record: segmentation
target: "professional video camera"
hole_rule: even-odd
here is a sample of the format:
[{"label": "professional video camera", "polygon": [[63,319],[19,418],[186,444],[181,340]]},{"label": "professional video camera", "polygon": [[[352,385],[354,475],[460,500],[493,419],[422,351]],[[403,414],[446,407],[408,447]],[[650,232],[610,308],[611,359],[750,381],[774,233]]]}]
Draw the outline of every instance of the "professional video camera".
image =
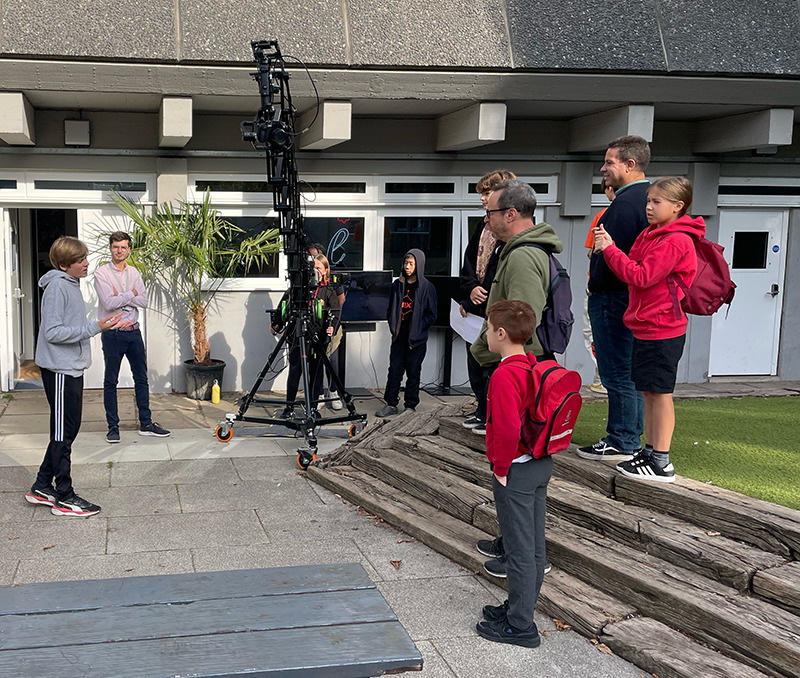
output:
[{"label": "professional video camera", "polygon": [[[350,394],[345,390],[326,353],[325,329],[335,322],[333,312],[324,308],[314,293],[319,283],[308,251],[312,243],[304,229],[298,175],[295,159],[296,111],[292,103],[289,85],[290,75],[276,40],[251,42],[258,72],[252,74],[259,87],[261,105],[254,119],[240,123],[243,139],[266,153],[267,181],[272,187],[274,209],[279,218],[279,231],[288,265],[289,287],[278,308],[270,311],[270,327],[280,338],[250,391],[241,401],[237,414],[227,414],[216,430],[217,439],[225,442],[231,439],[235,420],[282,425],[292,430],[301,432],[306,443],[298,449],[297,463],[304,469],[316,458],[317,441],[315,431],[320,424],[351,422],[350,435],[354,435],[366,426],[366,416],[357,413]],[[299,348],[304,396],[302,412],[287,419],[245,416],[250,404],[282,405],[297,412],[294,402],[255,398],[257,390],[287,344],[294,349]],[[326,418],[321,416],[316,406],[324,400],[314,402],[312,391],[314,376],[311,372],[312,365],[319,370],[326,369],[347,409],[347,414]]]}]

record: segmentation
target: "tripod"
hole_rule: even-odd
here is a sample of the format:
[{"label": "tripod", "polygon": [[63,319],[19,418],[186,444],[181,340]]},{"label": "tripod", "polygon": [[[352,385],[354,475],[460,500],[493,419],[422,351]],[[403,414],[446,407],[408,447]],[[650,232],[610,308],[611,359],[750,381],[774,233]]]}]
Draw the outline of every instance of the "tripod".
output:
[{"label": "tripod", "polygon": [[[279,232],[283,240],[283,248],[288,260],[289,288],[278,309],[271,311],[271,327],[280,337],[249,393],[241,401],[237,414],[226,414],[225,420],[217,426],[216,437],[226,443],[233,435],[233,425],[236,420],[281,425],[302,433],[306,443],[298,449],[297,463],[304,471],[316,457],[317,441],[315,428],[325,423],[356,422],[348,429],[351,437],[366,426],[366,416],[358,414],[340,379],[333,369],[317,329],[331,327],[333,319],[330,310],[323,309],[322,301],[312,297],[312,287],[317,287],[312,262],[307,254],[309,240],[304,228],[300,205],[300,190],[294,148],[296,111],[292,103],[289,87],[290,75],[286,69],[284,58],[275,40],[251,42],[255,61],[260,69],[252,75],[259,85],[261,106],[254,119],[241,123],[242,137],[256,148],[266,152],[267,180],[272,186],[273,206],[279,217]],[[286,419],[246,416],[250,404],[282,404],[293,409],[295,402],[260,399],[255,395],[288,341],[292,347],[299,347],[301,371],[304,390],[304,414]],[[312,391],[315,375],[310,374],[309,355],[317,356],[314,362],[317,370],[326,368],[349,414],[325,418],[320,415]]]}]

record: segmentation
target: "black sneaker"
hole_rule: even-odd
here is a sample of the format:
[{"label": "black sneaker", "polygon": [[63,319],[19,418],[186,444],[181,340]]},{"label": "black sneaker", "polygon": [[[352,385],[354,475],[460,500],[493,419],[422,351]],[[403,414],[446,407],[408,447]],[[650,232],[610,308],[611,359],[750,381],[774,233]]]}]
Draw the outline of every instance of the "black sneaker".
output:
[{"label": "black sneaker", "polygon": [[486,424],[482,422],[477,425],[471,429],[472,433],[482,436],[486,436]]},{"label": "black sneaker", "polygon": [[375,416],[379,418],[384,418],[392,416],[397,415],[399,411],[396,406],[387,405],[375,412]]},{"label": "black sneaker", "polygon": [[52,487],[40,488],[33,486],[25,497],[26,501],[33,504],[39,504],[53,507],[57,501],[55,492]]},{"label": "black sneaker", "polygon": [[474,415],[470,415],[462,422],[462,426],[469,429],[473,429],[478,426],[484,423],[482,419]]},{"label": "black sneaker", "polygon": [[670,462],[663,469],[655,464],[649,455],[640,454],[631,460],[617,464],[616,468],[625,476],[638,479],[669,483],[673,483],[675,480],[674,465]]},{"label": "black sneaker", "polygon": [[504,557],[496,558],[489,560],[484,563],[484,570],[492,576],[499,578],[507,578],[506,567],[506,562]]},{"label": "black sneaker", "polygon": [[477,540],[476,547],[477,551],[483,555],[492,558],[501,558],[505,553],[502,540],[502,536],[501,536],[491,540]]},{"label": "black sneaker", "polygon": [[294,408],[291,406],[286,406],[280,414],[278,418],[285,419],[293,419],[294,415]]},{"label": "black sneaker", "polygon": [[502,619],[494,621],[485,620],[477,623],[476,628],[477,633],[482,637],[493,642],[505,643],[517,645],[529,648],[537,648],[541,643],[541,638],[534,623],[529,630],[520,630],[515,628],[508,623],[507,616]]},{"label": "black sneaker", "polygon": [[106,442],[113,444],[121,442],[120,435],[118,429],[113,428],[108,431],[106,438]]},{"label": "black sneaker", "polygon": [[482,614],[485,620],[490,621],[500,621],[506,618],[509,605],[508,599],[501,605],[494,606],[492,605],[487,605],[483,607]]},{"label": "black sneaker", "polygon": [[145,436],[166,437],[170,436],[170,431],[163,428],[157,423],[151,421],[149,424],[140,426],[139,433],[140,436]]},{"label": "black sneaker", "polygon": [[71,498],[57,501],[51,509],[52,514],[58,516],[77,516],[88,517],[98,513],[102,508],[83,499],[74,493]]},{"label": "black sneaker", "polygon": [[578,448],[578,456],[585,459],[592,460],[601,460],[606,459],[619,461],[632,459],[634,455],[638,453],[641,448],[630,451],[620,450],[601,440],[590,446],[582,447]]}]

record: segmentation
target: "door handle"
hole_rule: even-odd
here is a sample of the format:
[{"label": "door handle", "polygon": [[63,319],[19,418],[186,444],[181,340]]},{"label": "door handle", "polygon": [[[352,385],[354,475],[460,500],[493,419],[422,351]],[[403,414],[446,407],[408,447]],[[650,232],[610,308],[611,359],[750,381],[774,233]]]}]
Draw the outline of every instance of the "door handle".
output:
[{"label": "door handle", "polygon": [[20,287],[19,289],[18,287],[14,289],[13,295],[12,295],[14,299],[19,300],[25,297],[25,294],[22,293]]},{"label": "door handle", "polygon": [[774,283],[773,283],[769,292],[769,293],[773,298],[777,296],[779,293],[779,288],[778,284]]}]

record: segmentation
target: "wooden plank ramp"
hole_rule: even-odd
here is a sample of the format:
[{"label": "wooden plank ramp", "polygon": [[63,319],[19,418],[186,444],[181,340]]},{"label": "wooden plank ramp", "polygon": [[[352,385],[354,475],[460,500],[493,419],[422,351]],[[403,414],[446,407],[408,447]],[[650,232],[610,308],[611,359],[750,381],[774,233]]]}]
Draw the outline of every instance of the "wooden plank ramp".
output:
[{"label": "wooden plank ramp", "polygon": [[[607,645],[617,653],[662,678],[800,676],[800,573],[798,559],[800,513],[682,478],[671,486],[623,478],[611,464],[580,459],[574,447],[556,456],[548,500],[547,556],[554,567],[543,583],[538,609]],[[483,557],[473,547],[478,539],[497,534],[497,520],[491,493],[491,475],[485,457],[485,440],[464,427],[457,408],[442,409],[438,422],[429,412],[417,428],[411,414],[391,420],[349,442],[329,458],[309,467],[308,477],[420,540],[468,569],[482,574]],[[486,576],[492,583],[503,585],[504,581]]]},{"label": "wooden plank ramp", "polygon": [[364,678],[385,673],[421,669],[423,659],[409,636],[360,563],[327,565],[48,583],[0,588],[0,676],[68,675],[89,678],[120,678],[163,677],[224,678],[283,676],[311,678]]}]

